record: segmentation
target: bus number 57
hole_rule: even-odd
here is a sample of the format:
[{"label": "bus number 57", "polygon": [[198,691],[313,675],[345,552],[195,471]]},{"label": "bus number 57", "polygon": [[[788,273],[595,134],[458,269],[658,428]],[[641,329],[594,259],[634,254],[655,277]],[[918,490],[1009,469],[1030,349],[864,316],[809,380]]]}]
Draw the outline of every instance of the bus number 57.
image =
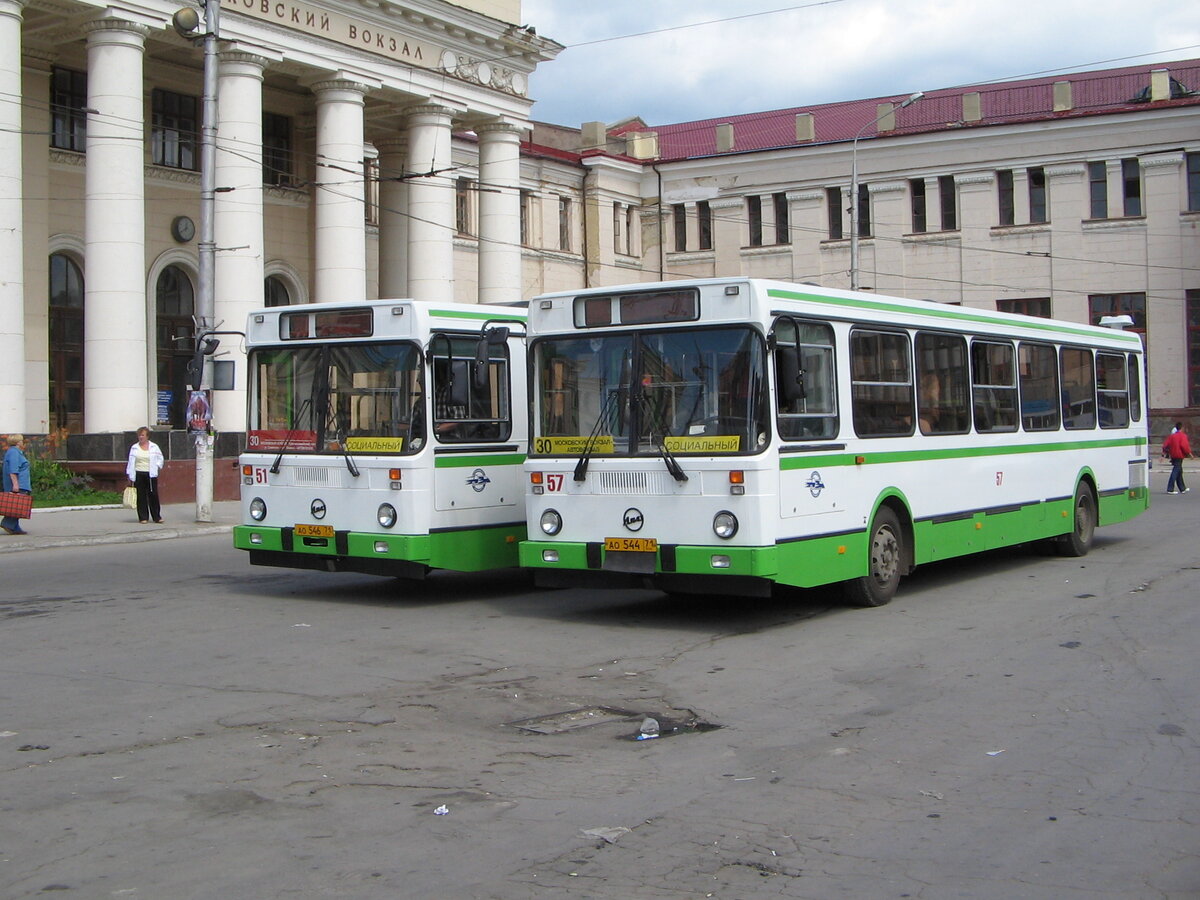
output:
[{"label": "bus number 57", "polygon": [[558,492],[562,490],[565,475],[562,473],[548,473],[546,477],[546,488],[548,492]]}]

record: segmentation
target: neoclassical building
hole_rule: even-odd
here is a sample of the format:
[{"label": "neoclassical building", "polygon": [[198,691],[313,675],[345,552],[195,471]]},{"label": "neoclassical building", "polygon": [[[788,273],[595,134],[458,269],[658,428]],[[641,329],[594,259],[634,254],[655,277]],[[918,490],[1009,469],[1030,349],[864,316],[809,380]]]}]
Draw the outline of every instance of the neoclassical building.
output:
[{"label": "neoclassical building", "polygon": [[[1200,60],[927,92],[909,105],[898,95],[661,125],[632,120],[572,127],[535,122],[528,75],[563,49],[522,23],[519,0],[227,0],[220,10],[215,177],[215,316],[207,326],[239,331],[253,306],[393,296],[432,301],[505,302],[572,287],[731,274],[758,275],[1083,321],[1114,312],[1131,314],[1150,349],[1150,400],[1158,423],[1200,408]],[[198,326],[202,52],[171,26],[174,3],[0,0],[0,354],[14,363],[0,369],[0,430],[113,436],[113,447],[140,424],[179,429],[185,374]],[[222,343],[222,358],[235,363],[234,387],[214,399],[214,426],[236,442],[244,414],[244,360],[235,338]],[[74,458],[101,458],[97,442],[76,441]],[[858,196],[857,237],[852,236],[851,193]]]},{"label": "neoclassical building", "polygon": [[[214,211],[215,317],[208,327],[242,330],[248,309],[271,303],[415,295],[431,301],[521,299],[520,141],[529,128],[528,74],[561,48],[519,24],[519,0],[476,0],[369,3],[316,0],[229,0],[220,7]],[[0,356],[14,362],[0,373],[0,420],[8,431],[119,433],[146,423],[180,427],[186,363],[196,336],[202,50],[171,26],[180,4],[158,0],[128,4],[66,0],[0,0]],[[214,426],[223,432],[243,429],[243,392],[234,389],[214,403]],[[467,183],[489,187],[471,190],[473,245],[469,260],[455,258]],[[239,367],[233,384],[244,388],[243,357],[233,340],[229,357]],[[470,179],[464,178],[463,156],[470,156]]]}]

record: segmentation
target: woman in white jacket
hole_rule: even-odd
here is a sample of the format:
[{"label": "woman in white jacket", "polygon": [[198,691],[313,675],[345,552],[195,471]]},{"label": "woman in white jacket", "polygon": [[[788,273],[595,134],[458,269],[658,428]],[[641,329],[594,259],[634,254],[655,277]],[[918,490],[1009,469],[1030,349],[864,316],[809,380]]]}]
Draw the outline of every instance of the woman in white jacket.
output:
[{"label": "woman in white jacket", "polygon": [[149,429],[143,426],[137,430],[137,440],[130,448],[126,470],[129,481],[136,487],[138,517],[141,524],[147,524],[151,518],[157,523],[163,523],[161,512],[158,489],[158,476],[165,461],[160,447],[149,439]]}]

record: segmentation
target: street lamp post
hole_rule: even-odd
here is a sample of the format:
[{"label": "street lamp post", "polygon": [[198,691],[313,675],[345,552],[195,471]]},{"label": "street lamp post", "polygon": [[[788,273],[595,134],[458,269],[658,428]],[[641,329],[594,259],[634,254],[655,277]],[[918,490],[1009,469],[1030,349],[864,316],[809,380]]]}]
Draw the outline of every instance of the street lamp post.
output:
[{"label": "street lamp post", "polygon": [[850,274],[850,286],[852,290],[859,290],[859,190],[857,156],[857,145],[859,140],[868,129],[876,125],[883,119],[897,110],[906,108],[924,98],[925,94],[919,91],[912,94],[897,106],[887,110],[862,126],[854,138],[852,144],[851,181],[850,191],[851,209]]},{"label": "street lamp post", "polygon": [[[202,119],[200,139],[200,168],[199,269],[197,299],[195,314],[197,351],[202,347],[201,340],[215,328],[215,239],[214,218],[215,196],[215,153],[218,109],[217,104],[219,54],[219,0],[202,0],[204,31],[202,35],[196,34],[201,21],[194,7],[184,7],[173,16],[173,24],[178,33],[189,39],[201,38],[204,52],[203,65]],[[213,439],[210,427],[206,432],[195,434],[195,452],[196,522],[212,522],[213,474]],[[198,351],[195,357],[198,365],[192,376],[193,390],[202,390],[211,383],[210,377],[203,377],[202,372],[211,369],[202,365],[202,354]]]}]

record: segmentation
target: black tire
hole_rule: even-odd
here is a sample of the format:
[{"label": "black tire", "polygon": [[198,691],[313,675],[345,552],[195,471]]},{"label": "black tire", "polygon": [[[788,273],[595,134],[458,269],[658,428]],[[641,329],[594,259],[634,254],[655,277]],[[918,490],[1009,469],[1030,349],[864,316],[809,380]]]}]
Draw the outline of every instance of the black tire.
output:
[{"label": "black tire", "polygon": [[872,522],[869,537],[869,574],[844,583],[845,594],[851,604],[860,607],[878,607],[887,604],[894,596],[904,569],[906,557],[905,536],[895,513],[886,506],[880,508]]},{"label": "black tire", "polygon": [[1077,489],[1074,500],[1073,528],[1071,532],[1060,536],[1056,540],[1056,548],[1059,555],[1067,557],[1081,557],[1087,555],[1093,543],[1094,531],[1098,521],[1096,499],[1089,485],[1082,482]]}]

